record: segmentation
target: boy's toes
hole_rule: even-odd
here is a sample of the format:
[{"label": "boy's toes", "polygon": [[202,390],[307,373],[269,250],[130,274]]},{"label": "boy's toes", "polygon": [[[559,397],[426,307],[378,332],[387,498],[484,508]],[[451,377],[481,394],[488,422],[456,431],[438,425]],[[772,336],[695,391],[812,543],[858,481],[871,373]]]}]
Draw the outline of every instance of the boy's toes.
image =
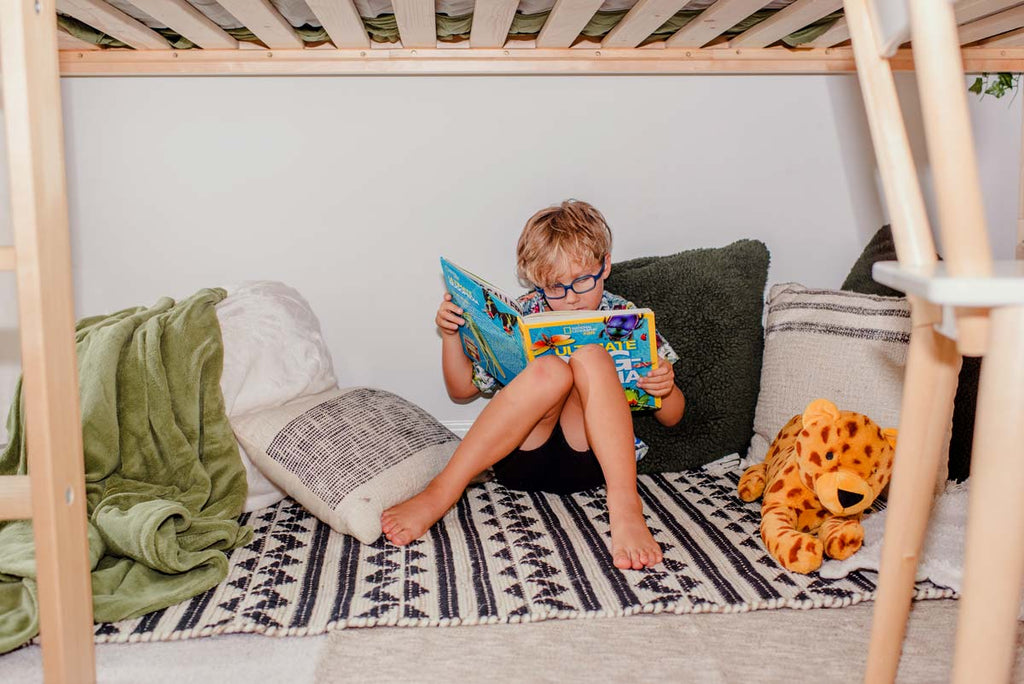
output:
[{"label": "boy's toes", "polygon": [[616,568],[623,569],[631,569],[633,562],[628,552],[625,550],[620,549],[614,553],[613,562]]},{"label": "boy's toes", "polygon": [[400,530],[397,521],[390,521],[390,522],[382,526],[382,532],[389,541],[393,543]]},{"label": "boy's toes", "polygon": [[408,529],[396,523],[394,527],[389,531],[385,533],[385,535],[389,542],[397,546],[404,546],[413,540]]},{"label": "boy's toes", "polygon": [[634,550],[630,552],[630,557],[632,562],[631,566],[633,570],[638,570],[643,568],[639,550]]}]

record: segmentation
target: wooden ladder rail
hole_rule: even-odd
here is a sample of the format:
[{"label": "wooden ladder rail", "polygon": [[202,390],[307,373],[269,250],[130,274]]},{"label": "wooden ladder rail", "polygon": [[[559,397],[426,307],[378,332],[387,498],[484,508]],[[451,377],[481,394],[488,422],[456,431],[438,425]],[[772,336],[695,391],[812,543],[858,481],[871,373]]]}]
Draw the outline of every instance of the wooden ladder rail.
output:
[{"label": "wooden ladder rail", "polygon": [[0,267],[16,272],[22,357],[25,436],[28,446],[28,475],[0,477],[0,519],[33,519],[43,668],[47,682],[95,682],[92,599],[86,519],[83,454],[75,345],[74,314],[57,45],[56,11],[53,0],[0,0],[0,58],[11,190],[11,212],[15,246],[0,248]]},{"label": "wooden ladder rail", "polygon": [[[887,523],[898,519],[901,525],[886,525],[881,563],[885,570],[879,582],[873,613],[873,626],[865,682],[891,682],[895,676],[914,589],[914,579],[937,479],[945,482],[946,469],[942,467],[943,444],[940,437],[948,435],[961,359],[954,342],[940,334],[934,327],[942,321],[942,308],[910,294],[911,326],[895,464],[890,487]],[[890,65],[880,52],[871,0],[844,0],[844,13],[850,30],[860,84],[898,256],[900,263],[927,266],[936,264],[936,251]]]},{"label": "wooden ladder rail", "polygon": [[[894,132],[905,139],[904,124],[883,47],[878,0],[845,0],[844,4],[875,149],[884,182],[887,162],[898,156],[897,184],[885,182],[886,202],[892,215],[899,262],[874,265],[874,275],[878,282],[906,291],[911,302],[912,323],[895,464],[891,485],[870,645],[864,679],[870,683],[895,681],[914,584],[914,576],[927,524],[943,442],[948,441],[951,410],[961,355],[984,356],[975,424],[965,554],[966,560],[952,681],[957,683],[1009,681],[1024,560],[1024,511],[1018,492],[1024,485],[1024,290],[1024,266],[1011,260],[995,262],[991,258],[966,97],[966,88],[953,9],[948,0],[909,0],[910,32],[945,259],[941,265],[918,249],[932,241],[927,219],[898,223],[908,197],[920,191],[916,171],[904,145],[891,146]],[[892,14],[894,4],[881,8]]]}]

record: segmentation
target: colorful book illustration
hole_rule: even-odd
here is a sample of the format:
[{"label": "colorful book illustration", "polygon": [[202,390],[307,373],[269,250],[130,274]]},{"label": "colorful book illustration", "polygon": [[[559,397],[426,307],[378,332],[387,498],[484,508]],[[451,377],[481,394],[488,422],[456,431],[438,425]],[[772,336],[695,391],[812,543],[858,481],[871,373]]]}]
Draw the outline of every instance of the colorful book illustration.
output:
[{"label": "colorful book illustration", "polygon": [[661,400],[644,392],[635,383],[658,365],[654,315],[650,309],[639,308],[601,311],[554,311],[524,315],[515,300],[500,289],[442,257],[441,264],[446,287],[454,303],[463,309],[465,322],[459,332],[465,354],[503,384],[507,384],[533,360],[544,355],[552,354],[567,361],[575,349],[588,344],[600,344],[612,356],[631,409],[660,408]]}]

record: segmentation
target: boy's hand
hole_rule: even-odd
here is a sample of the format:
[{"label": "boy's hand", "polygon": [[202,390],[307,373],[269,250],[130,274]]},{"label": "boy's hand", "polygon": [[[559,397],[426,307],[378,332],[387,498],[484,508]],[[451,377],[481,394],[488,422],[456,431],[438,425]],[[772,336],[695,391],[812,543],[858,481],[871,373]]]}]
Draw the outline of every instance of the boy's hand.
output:
[{"label": "boy's hand", "polygon": [[436,315],[435,322],[442,334],[447,335],[456,335],[460,326],[465,324],[465,320],[461,317],[463,310],[454,303],[450,294],[446,293]]},{"label": "boy's hand", "polygon": [[674,386],[674,370],[672,364],[663,358],[660,358],[658,367],[652,370],[648,375],[641,378],[637,383],[638,387],[642,389],[650,395],[663,398],[670,394]]}]

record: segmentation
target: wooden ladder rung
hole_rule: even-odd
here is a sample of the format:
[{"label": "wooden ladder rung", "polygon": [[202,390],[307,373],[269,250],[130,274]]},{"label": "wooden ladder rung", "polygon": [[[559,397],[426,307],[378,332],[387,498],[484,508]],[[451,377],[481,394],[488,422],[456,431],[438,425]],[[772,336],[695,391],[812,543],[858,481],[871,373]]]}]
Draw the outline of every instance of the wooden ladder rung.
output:
[{"label": "wooden ladder rung", "polygon": [[10,520],[27,519],[32,517],[30,479],[25,475],[15,475],[11,476],[0,476],[0,520]]},{"label": "wooden ladder rung", "polygon": [[0,271],[14,271],[16,263],[15,252],[13,247],[6,247],[0,246]]}]

